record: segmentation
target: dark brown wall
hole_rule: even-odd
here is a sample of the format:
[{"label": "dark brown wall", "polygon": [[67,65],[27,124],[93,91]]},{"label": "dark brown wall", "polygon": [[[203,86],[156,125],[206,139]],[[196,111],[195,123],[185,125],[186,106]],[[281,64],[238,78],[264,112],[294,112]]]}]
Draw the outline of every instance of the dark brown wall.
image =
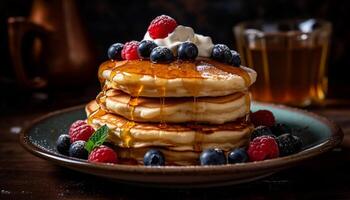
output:
[{"label": "dark brown wall", "polygon": [[[350,87],[350,79],[345,72],[349,71],[350,65],[350,42],[349,40],[350,30],[348,22],[350,18],[350,5],[349,1],[343,0],[278,0],[274,1],[260,0],[223,0],[213,1],[189,0],[167,1],[156,0],[152,1],[110,0],[88,1],[79,0],[77,2],[82,16],[93,41],[98,50],[98,61],[106,59],[105,51],[111,43],[119,41],[124,42],[131,40],[140,40],[145,32],[150,21],[156,16],[162,14],[167,14],[174,17],[181,24],[192,26],[199,33],[210,35],[216,43],[225,43],[234,48],[234,41],[231,27],[240,21],[251,19],[272,19],[295,18],[323,18],[332,22],[334,29],[329,64],[329,72],[331,88],[330,95],[346,97],[350,95],[341,93],[334,94],[335,89],[339,84],[343,87]],[[1,44],[0,55],[1,62],[0,73],[0,83],[9,82],[13,81],[13,74],[8,54],[6,22],[7,17],[20,15],[25,16],[29,14],[31,1],[23,0],[4,0],[0,2],[0,40]]]}]

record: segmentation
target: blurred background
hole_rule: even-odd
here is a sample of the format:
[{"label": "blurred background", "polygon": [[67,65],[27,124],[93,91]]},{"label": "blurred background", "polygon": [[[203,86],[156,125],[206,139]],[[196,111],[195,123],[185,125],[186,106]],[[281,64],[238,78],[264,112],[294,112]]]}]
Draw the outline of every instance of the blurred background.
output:
[{"label": "blurred background", "polygon": [[[36,109],[55,109],[84,103],[95,97],[99,90],[99,85],[96,74],[98,68],[98,64],[107,59],[106,52],[111,43],[142,39],[151,20],[158,15],[166,14],[176,19],[179,24],[193,27],[196,33],[211,36],[214,43],[225,43],[231,48],[236,48],[232,27],[241,21],[261,19],[268,20],[310,18],[318,18],[330,21],[333,27],[328,63],[329,89],[327,99],[341,99],[346,102],[350,95],[350,79],[348,75],[350,64],[350,30],[348,20],[350,16],[350,2],[343,0],[277,0],[273,1],[261,0],[222,0],[214,1],[192,0],[163,1],[159,0],[148,1],[110,0],[88,1],[76,0],[2,0],[0,4],[0,58],[1,62],[0,71],[0,86],[1,92],[0,105],[1,115],[19,113]],[[21,79],[23,73],[28,74],[31,85]],[[49,73],[45,80],[38,80],[36,76]],[[41,23],[41,27],[26,23],[29,20]],[[50,49],[39,52],[36,48],[43,50],[42,46]],[[17,39],[22,36],[24,40],[19,44]],[[25,18],[10,19],[14,16],[21,16]],[[51,37],[56,29],[60,29],[57,34]],[[61,55],[54,55],[48,52],[55,52]],[[70,40],[68,47],[63,44]],[[12,30],[20,30],[20,35]],[[87,52],[83,56],[80,52]]]}]

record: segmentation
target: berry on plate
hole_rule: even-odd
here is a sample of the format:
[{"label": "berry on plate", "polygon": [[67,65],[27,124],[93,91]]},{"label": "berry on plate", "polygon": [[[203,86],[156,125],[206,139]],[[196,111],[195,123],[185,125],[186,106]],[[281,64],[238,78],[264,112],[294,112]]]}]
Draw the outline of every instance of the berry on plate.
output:
[{"label": "berry on plate", "polygon": [[74,122],[73,122],[70,127],[71,128],[76,128],[82,125],[88,124],[83,120],[78,120]]},{"label": "berry on plate", "polygon": [[137,41],[131,41],[126,43],[125,43],[123,48],[121,52],[121,55],[124,60],[135,60],[139,59],[138,50],[139,42]]},{"label": "berry on plate", "polygon": [[242,148],[237,148],[239,149],[235,149],[229,152],[227,157],[228,163],[232,164],[239,163],[243,163],[248,161],[248,156],[246,150]]},{"label": "berry on plate", "polygon": [[291,127],[288,126],[288,125],[281,123],[276,123],[275,125],[271,127],[271,129],[274,135],[277,136],[287,133],[292,133],[292,131]]},{"label": "berry on plate", "polygon": [[225,155],[223,151],[219,149],[207,149],[203,151],[200,156],[200,164],[203,165],[219,165],[226,164],[226,159]]},{"label": "berry on plate", "polygon": [[172,18],[166,15],[161,15],[152,20],[148,28],[148,32],[151,38],[156,39],[163,38],[167,37],[169,33],[173,32],[176,27],[178,26],[176,21]]},{"label": "berry on plate", "polygon": [[276,137],[273,134],[273,133],[269,127],[265,126],[259,126],[255,128],[251,135],[251,140],[256,139],[254,138],[262,136],[264,135],[268,135],[274,137]]},{"label": "berry on plate", "polygon": [[60,153],[64,155],[69,155],[69,149],[71,144],[70,140],[70,136],[66,134],[63,134],[59,136],[56,142],[56,147],[59,153]]},{"label": "berry on plate", "polygon": [[279,155],[279,150],[278,145],[274,137],[268,136],[261,136],[254,139],[254,140],[250,142],[247,153],[248,153],[249,159],[251,161],[260,161],[268,159],[277,158]]},{"label": "berry on plate", "polygon": [[150,60],[154,63],[170,63],[174,58],[173,53],[169,48],[163,47],[157,46],[159,47],[154,48],[151,53],[150,56]]},{"label": "berry on plate", "polygon": [[71,143],[73,143],[76,141],[80,140],[87,141],[94,132],[95,130],[83,120],[79,120],[75,122],[70,126],[69,133]]},{"label": "berry on plate", "polygon": [[193,43],[189,42],[184,42],[179,45],[177,49],[178,58],[181,60],[194,60],[198,55],[198,50],[197,46]]},{"label": "berry on plate", "polygon": [[230,62],[233,66],[238,67],[241,65],[241,59],[239,53],[233,50],[229,51],[231,52],[232,56],[231,62]]},{"label": "berry on plate", "polygon": [[268,110],[258,110],[258,111],[251,113],[250,118],[255,127],[260,126],[265,126],[272,127],[275,123],[275,118],[272,112]]},{"label": "berry on plate", "polygon": [[138,53],[141,58],[149,58],[150,56],[151,51],[156,47],[157,47],[157,44],[150,40],[142,40],[139,44],[138,49]]},{"label": "berry on plate", "polygon": [[280,155],[281,156],[285,156],[290,155],[296,153],[300,151],[302,147],[302,142],[300,138],[291,134],[287,133],[285,134],[283,134],[277,137],[277,142],[279,147]]},{"label": "berry on plate", "polygon": [[108,49],[108,58],[114,60],[122,60],[121,52],[124,46],[123,44],[119,43],[114,43],[116,44],[112,44]]},{"label": "berry on plate", "polygon": [[115,151],[109,147],[102,145],[97,147],[92,150],[88,157],[88,161],[91,162],[109,163],[117,163],[117,155]]},{"label": "berry on plate", "polygon": [[165,158],[162,152],[158,150],[154,149],[150,149],[145,153],[143,163],[144,161],[144,165],[149,166],[164,166],[165,164]]},{"label": "berry on plate", "polygon": [[88,152],[85,148],[85,143],[87,142],[80,140],[78,141],[74,141],[76,142],[72,143],[69,149],[69,156],[82,159],[87,159],[88,157]]},{"label": "berry on plate", "polygon": [[215,44],[212,50],[212,55],[211,53],[212,58],[220,62],[227,63],[231,63],[232,59],[232,54],[230,50],[226,45],[222,44]]}]

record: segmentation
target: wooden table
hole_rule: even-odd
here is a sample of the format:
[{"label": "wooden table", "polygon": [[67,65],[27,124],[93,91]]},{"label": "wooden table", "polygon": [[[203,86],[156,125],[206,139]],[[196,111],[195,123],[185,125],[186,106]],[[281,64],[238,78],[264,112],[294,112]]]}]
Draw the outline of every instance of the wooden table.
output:
[{"label": "wooden table", "polygon": [[11,112],[0,117],[0,199],[125,199],[152,199],[156,198],[167,199],[229,199],[233,198],[248,199],[332,199],[350,199],[350,105],[347,100],[341,105],[334,106],[332,102],[328,106],[321,108],[312,108],[311,110],[332,119],[341,126],[345,134],[344,142],[341,147],[296,167],[283,171],[263,180],[241,185],[206,189],[170,189],[148,188],[125,185],[89,175],[78,173],[55,165],[32,155],[24,150],[19,144],[17,132],[18,128],[28,124],[30,120],[49,111],[67,106],[66,104],[56,103],[50,108],[38,109],[34,112],[28,108],[23,111]]}]

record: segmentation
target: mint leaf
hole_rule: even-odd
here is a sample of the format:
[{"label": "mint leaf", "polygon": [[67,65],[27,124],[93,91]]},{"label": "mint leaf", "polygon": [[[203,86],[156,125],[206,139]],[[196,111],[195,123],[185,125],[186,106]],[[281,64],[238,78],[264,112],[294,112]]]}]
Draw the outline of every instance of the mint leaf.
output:
[{"label": "mint leaf", "polygon": [[85,149],[90,153],[95,147],[102,145],[104,141],[105,141],[108,135],[109,129],[107,125],[104,125],[101,127],[93,133],[89,139],[86,143],[85,145]]},{"label": "mint leaf", "polygon": [[85,145],[85,148],[88,152],[89,154],[91,152],[94,146],[94,143],[90,140],[88,140]]}]

